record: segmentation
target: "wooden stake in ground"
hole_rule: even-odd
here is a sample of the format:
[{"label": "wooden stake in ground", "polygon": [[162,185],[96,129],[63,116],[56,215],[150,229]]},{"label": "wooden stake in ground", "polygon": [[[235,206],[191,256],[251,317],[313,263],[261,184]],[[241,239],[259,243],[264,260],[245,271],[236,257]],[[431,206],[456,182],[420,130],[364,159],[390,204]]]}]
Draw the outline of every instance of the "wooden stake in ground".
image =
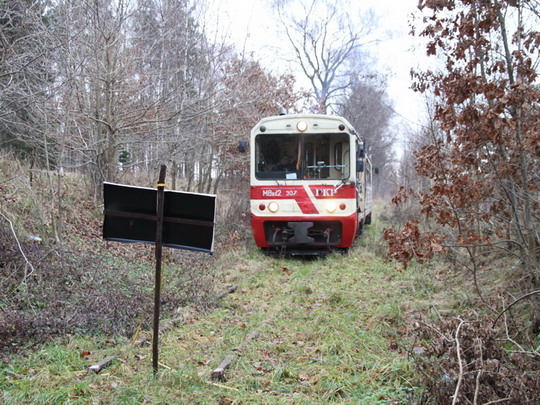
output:
[{"label": "wooden stake in ground", "polygon": [[237,285],[232,285],[232,286],[228,288],[224,291],[220,293],[216,296],[216,299],[219,300],[226,296],[226,295],[234,293],[237,289],[238,288]]},{"label": "wooden stake in ground", "polygon": [[239,346],[231,351],[223,360],[216,369],[212,372],[211,377],[211,381],[216,381],[225,382],[226,378],[225,373],[235,359],[239,356],[250,341],[258,335],[258,331],[251,331],[246,337]]},{"label": "wooden stake in ground", "polygon": [[116,357],[116,356],[113,355],[108,357],[97,363],[89,367],[87,371],[89,373],[93,372],[96,373],[100,373],[102,370],[110,365]]}]

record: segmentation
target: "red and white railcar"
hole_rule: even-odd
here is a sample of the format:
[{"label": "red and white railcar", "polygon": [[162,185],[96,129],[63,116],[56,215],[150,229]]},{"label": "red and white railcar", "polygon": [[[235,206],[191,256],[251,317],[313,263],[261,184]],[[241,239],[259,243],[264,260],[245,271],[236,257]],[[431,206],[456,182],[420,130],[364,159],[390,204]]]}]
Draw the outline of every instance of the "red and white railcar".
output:
[{"label": "red and white railcar", "polygon": [[251,162],[250,177],[251,223],[256,244],[263,249],[280,251],[284,250],[292,254],[320,254],[334,248],[349,248],[365,226],[371,222],[372,178],[372,164],[366,154],[364,142],[346,119],[336,116],[306,115],[283,115],[264,118],[252,129],[250,146]]}]

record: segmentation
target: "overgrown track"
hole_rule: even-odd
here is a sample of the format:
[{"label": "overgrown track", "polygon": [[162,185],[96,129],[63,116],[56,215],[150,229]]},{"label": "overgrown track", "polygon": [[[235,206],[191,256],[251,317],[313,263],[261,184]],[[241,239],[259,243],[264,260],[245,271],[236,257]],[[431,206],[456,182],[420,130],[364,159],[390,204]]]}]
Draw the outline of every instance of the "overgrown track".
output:
[{"label": "overgrown track", "polygon": [[[412,287],[407,275],[397,272],[361,249],[356,249],[349,256],[333,255],[324,260],[311,261],[271,259],[253,251],[227,255],[222,262],[224,284],[238,284],[238,290],[222,298],[221,306],[207,313],[202,313],[183,307],[181,324],[166,331],[160,340],[160,370],[157,380],[151,376],[150,347],[131,347],[128,342],[108,348],[97,341],[82,339],[71,339],[63,346],[48,346],[35,356],[32,376],[13,363],[11,370],[22,378],[10,381],[9,388],[4,386],[6,398],[23,398],[28,401],[41,395],[74,396],[91,402],[138,403],[174,403],[224,404],[241,403],[273,404],[362,403],[370,404],[405,403],[414,389],[409,358],[405,347],[399,345],[402,310]],[[84,375],[88,365],[115,352],[119,360],[101,375]],[[225,357],[240,346],[241,350],[225,372],[223,382],[212,381],[211,374]],[[84,352],[92,352],[82,358],[77,356]],[[61,352],[51,358],[50,351]],[[54,373],[60,366],[63,371]]]}]

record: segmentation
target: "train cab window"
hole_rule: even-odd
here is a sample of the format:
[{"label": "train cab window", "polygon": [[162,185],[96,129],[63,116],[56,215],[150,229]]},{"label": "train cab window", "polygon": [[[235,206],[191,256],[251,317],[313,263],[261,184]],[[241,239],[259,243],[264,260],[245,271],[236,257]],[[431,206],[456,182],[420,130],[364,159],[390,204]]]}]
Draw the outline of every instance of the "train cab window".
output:
[{"label": "train cab window", "polygon": [[299,141],[296,136],[286,135],[260,135],[256,138],[255,151],[255,159],[256,177],[260,179],[298,179],[299,175],[299,167],[297,170],[298,153],[297,153]]},{"label": "train cab window", "polygon": [[282,179],[293,180],[316,179],[339,179],[348,178],[350,172],[349,149],[349,134],[339,133],[337,134],[304,134],[300,135],[280,134],[260,134],[255,139],[255,174],[258,179],[269,179],[275,180]]}]

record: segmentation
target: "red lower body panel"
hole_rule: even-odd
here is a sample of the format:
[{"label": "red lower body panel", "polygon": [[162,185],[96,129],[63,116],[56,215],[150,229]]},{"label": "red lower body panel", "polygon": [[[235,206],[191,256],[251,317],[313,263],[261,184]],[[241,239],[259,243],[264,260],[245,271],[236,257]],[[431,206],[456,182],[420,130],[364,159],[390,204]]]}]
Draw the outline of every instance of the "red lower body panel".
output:
[{"label": "red lower body panel", "polygon": [[251,215],[251,222],[253,233],[257,246],[262,247],[304,247],[311,248],[324,247],[346,248],[350,247],[354,241],[358,227],[358,216],[356,213],[346,217],[332,216],[307,216],[289,217],[261,216]]}]

